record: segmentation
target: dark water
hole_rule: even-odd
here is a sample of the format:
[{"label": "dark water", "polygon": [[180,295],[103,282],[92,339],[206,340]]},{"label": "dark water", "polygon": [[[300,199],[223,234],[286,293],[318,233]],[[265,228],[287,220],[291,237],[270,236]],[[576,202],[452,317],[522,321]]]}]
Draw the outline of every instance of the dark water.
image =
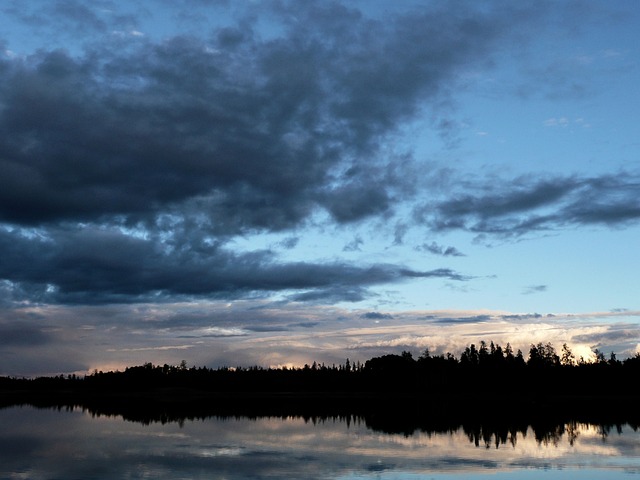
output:
[{"label": "dark water", "polygon": [[96,416],[81,409],[39,409],[25,406],[0,409],[0,479],[76,479],[191,478],[222,479],[302,478],[307,479],[448,479],[570,479],[621,479],[640,478],[640,433],[627,425],[608,427],[576,423],[555,426],[542,433],[526,426],[499,432],[480,426],[457,426],[443,432],[416,431],[410,434],[392,433],[373,429],[357,418],[320,420],[276,417],[232,417],[145,424],[123,420],[120,416]]}]

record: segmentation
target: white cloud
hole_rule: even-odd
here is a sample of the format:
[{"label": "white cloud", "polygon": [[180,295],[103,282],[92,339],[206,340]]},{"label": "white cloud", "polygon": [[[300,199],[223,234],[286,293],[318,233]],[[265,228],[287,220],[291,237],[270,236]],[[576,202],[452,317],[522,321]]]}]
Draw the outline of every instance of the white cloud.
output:
[{"label": "white cloud", "polygon": [[568,126],[570,122],[568,118],[566,117],[553,117],[548,119],[543,122],[545,126],[550,127],[566,127]]},{"label": "white cloud", "polygon": [[144,33],[137,30],[130,30],[126,31],[122,30],[112,30],[112,35],[120,38],[133,37],[142,37],[146,35]]},{"label": "white cloud", "polygon": [[564,116],[560,117],[553,117],[549,118],[543,122],[544,127],[557,128],[564,128],[575,125],[584,128],[589,128],[592,126],[582,117],[578,117],[572,120],[567,117]]}]

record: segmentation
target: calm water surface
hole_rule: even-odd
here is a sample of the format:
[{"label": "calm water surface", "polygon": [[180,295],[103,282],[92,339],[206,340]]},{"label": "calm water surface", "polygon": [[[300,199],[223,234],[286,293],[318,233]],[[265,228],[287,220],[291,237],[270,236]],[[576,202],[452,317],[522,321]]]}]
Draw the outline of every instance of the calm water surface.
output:
[{"label": "calm water surface", "polygon": [[81,409],[61,410],[14,407],[0,410],[0,479],[90,479],[179,478],[238,479],[287,478],[356,480],[365,479],[538,479],[621,479],[640,478],[640,433],[627,426],[609,431],[597,426],[581,424],[567,425],[543,436],[529,428],[499,436],[479,430],[459,427],[445,433],[416,432],[410,435],[385,433],[369,429],[363,422],[342,420],[306,421],[301,418],[214,418],[176,423],[152,423],[148,425],[127,421],[119,417],[95,417]]}]

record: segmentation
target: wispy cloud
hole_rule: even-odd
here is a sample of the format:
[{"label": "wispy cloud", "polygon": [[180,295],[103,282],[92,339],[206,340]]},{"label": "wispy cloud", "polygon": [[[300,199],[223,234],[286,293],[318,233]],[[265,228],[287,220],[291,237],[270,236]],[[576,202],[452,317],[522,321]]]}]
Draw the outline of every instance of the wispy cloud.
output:
[{"label": "wispy cloud", "polygon": [[525,287],[522,293],[525,295],[533,294],[538,293],[542,293],[547,291],[547,285],[531,285],[526,287]]},{"label": "wispy cloud", "polygon": [[566,128],[572,126],[577,126],[581,128],[589,128],[592,126],[585,119],[581,117],[573,119],[573,120],[563,116],[561,117],[553,117],[549,118],[542,123],[546,127],[555,127]]},{"label": "wispy cloud", "polygon": [[392,319],[393,315],[388,313],[374,312],[367,312],[361,315],[362,318],[377,320]]},{"label": "wispy cloud", "polygon": [[194,347],[194,345],[179,345],[171,346],[164,345],[162,346],[132,348],[108,349],[107,348],[107,352],[139,352],[156,351],[179,350],[186,350]]}]

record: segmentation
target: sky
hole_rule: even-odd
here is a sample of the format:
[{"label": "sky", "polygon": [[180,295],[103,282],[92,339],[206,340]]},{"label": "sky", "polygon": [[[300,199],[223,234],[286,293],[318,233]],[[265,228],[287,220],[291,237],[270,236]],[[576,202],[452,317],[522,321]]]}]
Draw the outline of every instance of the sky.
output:
[{"label": "sky", "polygon": [[361,361],[387,353],[459,352],[484,339],[527,351],[531,343],[569,344],[577,357],[590,358],[594,349],[623,358],[640,351],[639,267],[640,213],[640,5],[635,1],[399,1],[349,1],[101,0],[0,1],[0,375],[27,376],[120,369],[145,362],[207,366],[274,366]]}]

